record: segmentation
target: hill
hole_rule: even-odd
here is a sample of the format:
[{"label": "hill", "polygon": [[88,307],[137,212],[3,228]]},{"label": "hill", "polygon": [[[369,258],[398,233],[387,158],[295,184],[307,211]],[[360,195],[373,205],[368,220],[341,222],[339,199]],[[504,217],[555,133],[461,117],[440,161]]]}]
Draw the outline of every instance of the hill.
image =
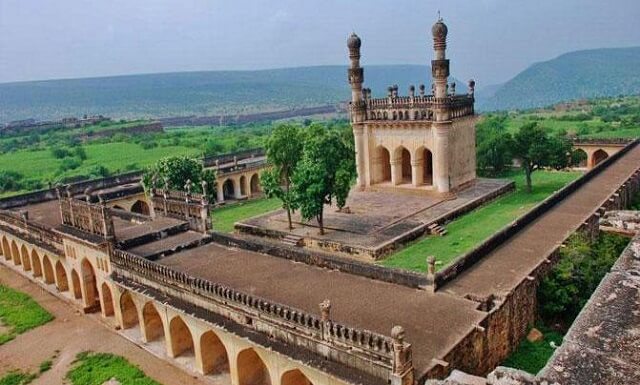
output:
[{"label": "hill", "polygon": [[[91,115],[101,114],[115,118],[152,118],[176,116],[230,114],[245,114],[332,104],[336,104],[349,99],[350,91],[347,81],[347,66],[318,66],[254,71],[217,71],[152,74],[80,79],[22,82],[0,84],[0,122],[32,118],[39,120],[57,119],[68,116]],[[395,83],[400,85],[402,93],[406,93],[409,85],[430,84],[430,69],[426,66],[410,65],[365,66],[366,85],[381,96],[385,93],[388,86]]]},{"label": "hill", "polygon": [[624,95],[631,95],[640,94],[640,47],[627,48],[601,49],[578,51],[562,55],[552,60],[535,64],[530,67],[503,85],[490,97],[479,100],[479,109],[487,111],[502,110],[524,109],[548,106],[558,102],[571,100]]}]

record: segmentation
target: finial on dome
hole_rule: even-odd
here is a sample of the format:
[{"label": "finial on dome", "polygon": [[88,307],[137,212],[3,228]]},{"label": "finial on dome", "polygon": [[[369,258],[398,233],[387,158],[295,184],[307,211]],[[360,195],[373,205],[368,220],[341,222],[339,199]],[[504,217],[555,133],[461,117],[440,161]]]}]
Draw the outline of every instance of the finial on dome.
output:
[{"label": "finial on dome", "polygon": [[352,32],[347,41],[347,45],[350,51],[359,51],[361,47],[361,40],[355,32]]},{"label": "finial on dome", "polygon": [[432,33],[434,40],[439,41],[446,41],[447,36],[448,32],[448,28],[446,25],[443,21],[442,17],[438,13],[438,19],[432,28]]}]

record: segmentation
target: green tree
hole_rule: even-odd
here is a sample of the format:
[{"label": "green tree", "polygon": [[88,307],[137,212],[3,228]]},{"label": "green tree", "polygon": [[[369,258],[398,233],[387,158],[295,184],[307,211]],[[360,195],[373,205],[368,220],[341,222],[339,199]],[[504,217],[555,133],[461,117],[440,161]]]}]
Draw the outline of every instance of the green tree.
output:
[{"label": "green tree", "polygon": [[477,164],[478,169],[482,174],[494,176],[504,171],[511,163],[513,158],[512,149],[513,139],[510,133],[506,132],[505,119],[502,117],[488,117],[478,126],[476,138]]},{"label": "green tree", "polygon": [[262,173],[261,180],[261,184],[266,196],[278,198],[282,203],[282,208],[287,211],[288,225],[290,230],[293,228],[291,216],[291,212],[298,208],[291,186],[291,179],[302,156],[303,150],[303,137],[302,132],[299,127],[291,124],[283,124],[276,127],[266,143],[266,150],[268,162],[274,167]]},{"label": "green tree", "polygon": [[191,192],[202,193],[202,188],[201,183],[204,179],[207,183],[207,195],[210,201],[215,200],[215,173],[211,170],[205,170],[201,162],[197,159],[186,156],[175,156],[162,159],[146,169],[143,176],[143,185],[147,191],[153,188],[166,188],[184,191],[186,181],[190,180],[192,184]]},{"label": "green tree", "polygon": [[340,130],[329,130],[319,125],[311,125],[305,137],[303,155],[293,176],[294,191],[303,219],[308,220],[314,218],[318,221],[320,235],[324,234],[324,227],[323,216],[325,204],[331,205],[334,199],[339,208],[344,207],[350,189],[356,175],[355,160],[354,153],[350,144],[346,142],[344,136]]},{"label": "green tree", "polygon": [[569,165],[571,158],[571,144],[567,139],[554,136],[548,135],[545,129],[538,125],[537,122],[522,125],[514,136],[513,145],[513,154],[520,162],[526,177],[526,191],[531,193],[531,176],[533,172],[545,168],[561,169]]}]

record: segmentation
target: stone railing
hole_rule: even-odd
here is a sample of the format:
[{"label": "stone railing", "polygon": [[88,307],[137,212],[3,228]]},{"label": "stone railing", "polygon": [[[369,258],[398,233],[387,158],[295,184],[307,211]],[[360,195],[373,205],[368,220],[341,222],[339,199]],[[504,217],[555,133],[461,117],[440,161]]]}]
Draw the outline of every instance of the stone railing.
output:
[{"label": "stone railing", "polygon": [[63,252],[63,240],[61,235],[51,229],[39,224],[29,221],[27,213],[23,214],[6,210],[0,210],[0,222],[4,222],[11,227],[16,229],[21,232],[28,234],[30,238],[39,242],[42,244],[47,245],[60,252]]},{"label": "stone railing", "polygon": [[437,98],[433,96],[424,96],[392,97],[373,99],[365,99],[361,105],[366,111],[367,120],[415,121],[422,120],[433,120],[434,109],[443,108],[447,108],[450,112],[450,118],[457,118],[474,114],[474,99],[473,95],[457,95],[444,98]]},{"label": "stone railing", "polygon": [[226,317],[241,322],[244,326],[269,335],[286,343],[293,343],[333,361],[348,365],[374,376],[388,380],[413,378],[413,370],[410,344],[404,342],[404,332],[397,326],[392,332],[393,338],[365,330],[353,328],[331,321],[330,316],[330,304],[327,300],[320,305],[322,316],[315,315],[236,290],[221,284],[195,277],[116,248],[112,253],[111,258],[115,276],[120,275],[142,285],[157,284],[156,289],[166,292],[168,288],[189,293],[204,300],[206,305],[213,304],[214,311]]},{"label": "stone railing", "polygon": [[633,139],[621,138],[604,138],[600,139],[594,138],[575,138],[571,140],[573,145],[602,145],[625,146],[634,141]]},{"label": "stone railing", "polygon": [[211,221],[209,217],[209,210],[210,206],[207,197],[203,194],[198,194],[174,190],[151,189],[151,199],[154,217],[158,215],[179,219],[188,222],[191,229],[197,231],[205,233],[212,228]]},{"label": "stone railing", "polygon": [[115,239],[115,234],[113,222],[110,211],[105,204],[95,204],[75,199],[69,196],[59,198],[61,217],[62,215],[62,223],[67,226],[77,229],[85,233],[96,235],[109,240]]},{"label": "stone railing", "polygon": [[237,161],[241,161],[250,158],[259,157],[265,155],[265,150],[262,148],[253,148],[255,149],[250,149],[233,153],[224,154],[216,156],[206,157],[203,158],[203,163],[204,167],[213,167],[219,164],[223,164],[232,162]]}]

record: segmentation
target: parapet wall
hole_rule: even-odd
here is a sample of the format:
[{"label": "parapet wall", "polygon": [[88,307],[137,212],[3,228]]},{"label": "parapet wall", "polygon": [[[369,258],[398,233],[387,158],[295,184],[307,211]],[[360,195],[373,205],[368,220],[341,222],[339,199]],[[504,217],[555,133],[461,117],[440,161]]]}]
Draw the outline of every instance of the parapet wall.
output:
[{"label": "parapet wall", "polygon": [[435,289],[441,287],[464,271],[540,217],[549,211],[558,203],[577,190],[592,179],[633,148],[640,143],[640,140],[635,140],[619,152],[608,158],[583,176],[569,184],[549,197],[522,216],[514,221],[472,250],[456,260],[453,264],[437,273],[435,277]]},{"label": "parapet wall", "polygon": [[[331,321],[329,313],[331,306],[322,308],[322,317],[235,290],[226,286],[180,272],[121,250],[114,250],[111,256],[111,262],[114,268],[113,279],[120,282],[123,278],[154,289],[173,297],[182,298],[188,302],[228,318],[245,327],[268,335],[274,339],[294,344],[329,360],[347,365],[357,370],[387,381],[413,374],[411,364],[411,349],[410,345],[398,340],[369,331],[349,327]],[[408,360],[401,361],[398,357],[408,357]]]}]

